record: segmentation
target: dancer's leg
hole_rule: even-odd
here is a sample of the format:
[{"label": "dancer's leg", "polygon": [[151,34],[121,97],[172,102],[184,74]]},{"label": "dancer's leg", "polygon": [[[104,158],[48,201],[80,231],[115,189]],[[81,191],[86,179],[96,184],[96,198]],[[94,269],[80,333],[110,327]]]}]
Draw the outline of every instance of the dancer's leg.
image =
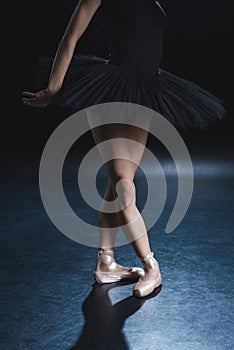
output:
[{"label": "dancer's leg", "polygon": [[112,213],[105,212],[105,201],[106,201],[110,204],[114,202],[115,197],[112,185],[109,179],[108,183],[104,196],[104,200],[101,206],[99,214],[99,219],[98,223],[99,227],[99,247],[108,247],[113,248],[115,244],[115,242],[116,236],[118,232],[119,222],[118,214],[116,213],[114,208],[114,204],[112,205],[113,211]]},{"label": "dancer's leg", "polygon": [[[101,205],[101,210],[99,214],[99,248],[98,257],[95,269],[94,276],[98,283],[109,283],[119,281],[117,280],[130,279],[136,281],[144,275],[144,270],[139,268],[135,268],[125,267],[121,265],[117,264],[114,258],[114,251],[115,239],[118,232],[119,224],[120,226],[118,212],[108,213],[105,212],[105,203]],[[105,200],[111,203],[111,201],[113,202],[116,197],[110,179],[104,196]],[[113,210],[115,207],[113,204]]]},{"label": "dancer's leg", "polygon": [[[150,250],[146,228],[143,219],[136,206],[136,198],[134,180],[135,173],[143,155],[148,135],[148,131],[126,124],[108,124],[92,129],[94,140],[97,145],[107,140],[115,142],[108,144],[108,149],[104,148],[100,149],[102,158],[106,159],[106,153],[112,158],[105,163],[109,176],[109,180],[108,185],[104,199],[108,201],[115,199],[119,196],[119,200],[124,207],[120,212],[110,213],[105,213],[105,204],[102,205],[99,216],[99,225],[100,229],[99,244],[100,247],[112,246],[117,232],[113,228],[117,226],[121,226],[125,225],[124,232],[133,246],[138,256],[141,257],[145,256]],[[138,144],[124,143],[117,144],[115,138],[124,138],[127,140],[134,140]],[[108,227],[113,229],[108,231]],[[125,159],[121,158],[124,154]]]},{"label": "dancer's leg", "polygon": [[[114,217],[114,222],[110,223],[111,215],[106,213],[100,213],[100,223],[104,223],[106,228],[113,227],[113,223],[122,226],[124,232],[131,244],[135,252],[142,262],[145,270],[145,275],[141,280],[141,285],[137,284],[134,290],[136,296],[143,296],[149,294],[158,284],[161,278],[157,262],[152,256],[147,231],[142,217],[136,205],[136,191],[134,181],[135,174],[141,159],[143,155],[148,135],[148,131],[132,126],[123,124],[108,124],[92,129],[94,139],[97,144],[106,140],[106,139],[113,140],[113,148],[111,143],[108,144],[108,149],[102,148],[101,153],[104,160],[107,152],[109,156],[113,150],[113,157],[105,163],[109,176],[109,187],[107,194],[112,194],[114,198],[118,197],[119,201],[123,207],[117,214],[119,215]],[[105,247],[106,242],[110,243],[113,248],[113,234],[111,239],[107,240],[108,234],[108,230],[100,236],[100,247]],[[138,142],[138,146],[131,142],[119,144],[119,157],[118,154],[118,144],[114,138],[125,138],[129,140],[133,140]]]}]

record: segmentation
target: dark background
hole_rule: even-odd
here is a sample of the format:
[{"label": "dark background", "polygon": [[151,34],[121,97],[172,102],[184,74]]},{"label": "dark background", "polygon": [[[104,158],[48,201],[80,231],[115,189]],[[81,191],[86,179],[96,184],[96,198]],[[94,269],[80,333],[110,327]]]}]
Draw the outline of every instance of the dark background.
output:
[{"label": "dark background", "polygon": [[[164,35],[164,52],[161,66],[169,71],[194,81],[214,93],[224,101],[228,112],[224,120],[211,126],[204,132],[197,130],[189,130],[184,136],[185,141],[192,150],[202,157],[204,153],[223,156],[232,155],[233,149],[233,128],[234,124],[232,115],[232,75],[232,30],[233,16],[231,0],[220,1],[216,0],[205,0],[189,1],[185,0],[167,1],[161,1],[167,13],[168,17],[167,28]],[[16,98],[8,106],[8,116],[6,120],[6,125],[9,129],[4,136],[5,161],[10,160],[12,156],[20,158],[24,157],[33,159],[39,156],[47,139],[56,126],[63,120],[64,116],[57,112],[53,115],[45,111],[23,106],[21,102],[21,91],[32,89],[33,85],[32,67],[37,55],[54,55],[58,44],[77,1],[73,0],[43,0],[39,1],[24,1],[20,10],[20,23],[15,34],[15,45],[20,42],[20,46],[13,58],[12,71],[10,81],[16,88]],[[88,28],[79,41],[76,50],[81,53],[90,53],[106,57],[108,53],[108,48],[99,23],[95,15]],[[90,136],[86,135],[83,141],[87,143],[90,141]]]},{"label": "dark background", "polygon": [[[233,319],[230,309],[234,289],[232,264],[233,258],[234,167],[233,146],[233,59],[231,52],[233,46],[232,27],[232,0],[173,0],[163,1],[168,15],[168,24],[165,36],[162,66],[166,69],[201,84],[226,102],[229,111],[224,121],[212,126],[204,133],[193,130],[184,135],[185,142],[197,157],[196,171],[195,188],[189,210],[184,220],[174,232],[165,235],[165,228],[177,194],[177,176],[167,177],[167,199],[160,219],[152,229],[149,237],[162,271],[163,281],[162,293],[154,299],[150,296],[149,304],[137,312],[146,300],[134,300],[130,297],[132,285],[121,287],[108,297],[109,289],[119,284],[107,284],[99,288],[91,288],[93,270],[97,255],[96,249],[75,243],[64,235],[50,222],[40,197],[38,180],[40,157],[48,137],[64,116],[26,107],[21,104],[21,92],[33,86],[32,66],[37,55],[54,54],[58,43],[76,3],[76,0],[23,0],[15,4],[9,2],[9,11],[2,10],[2,47],[1,55],[4,61],[1,67],[2,86],[1,102],[3,108],[1,122],[1,220],[0,246],[1,262],[0,276],[1,286],[1,328],[0,348],[7,350],[89,349],[90,340],[93,348],[109,350],[109,336],[114,349],[152,349],[153,343],[158,348],[166,350],[174,348],[183,349],[233,349]],[[74,166],[66,168],[63,184],[66,196],[76,214],[88,222],[96,221],[97,213],[81,199],[77,181],[78,162],[73,162]],[[78,51],[106,56],[108,50],[95,17],[76,47]],[[117,261],[126,266],[139,266],[139,261],[127,245],[117,248]],[[137,180],[137,205],[142,208],[148,195],[146,179],[141,173]],[[82,157],[87,151],[90,135],[84,135],[82,148],[77,148]],[[105,190],[105,181],[100,177],[97,186],[102,195]],[[11,39],[4,41],[6,34]],[[145,336],[135,337],[138,333]]]}]

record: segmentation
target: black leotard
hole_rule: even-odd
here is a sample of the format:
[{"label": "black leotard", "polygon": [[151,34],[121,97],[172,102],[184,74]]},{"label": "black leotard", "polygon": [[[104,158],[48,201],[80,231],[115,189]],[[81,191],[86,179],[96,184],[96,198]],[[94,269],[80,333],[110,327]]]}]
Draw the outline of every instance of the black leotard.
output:
[{"label": "black leotard", "polygon": [[113,63],[130,72],[136,72],[148,75],[156,72],[160,65],[162,54],[162,40],[163,34],[166,24],[166,14],[159,2],[152,0],[102,0],[98,13],[100,20],[105,32],[109,46],[109,63]]}]

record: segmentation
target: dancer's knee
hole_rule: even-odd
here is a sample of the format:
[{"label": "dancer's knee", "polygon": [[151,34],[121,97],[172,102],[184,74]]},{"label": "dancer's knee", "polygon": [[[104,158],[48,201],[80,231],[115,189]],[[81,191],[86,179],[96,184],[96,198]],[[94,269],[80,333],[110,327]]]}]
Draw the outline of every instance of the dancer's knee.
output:
[{"label": "dancer's knee", "polygon": [[131,205],[135,205],[135,199],[136,191],[135,187],[134,182],[126,178],[120,178],[116,183],[115,188],[118,195],[118,199],[121,205],[125,208]]}]

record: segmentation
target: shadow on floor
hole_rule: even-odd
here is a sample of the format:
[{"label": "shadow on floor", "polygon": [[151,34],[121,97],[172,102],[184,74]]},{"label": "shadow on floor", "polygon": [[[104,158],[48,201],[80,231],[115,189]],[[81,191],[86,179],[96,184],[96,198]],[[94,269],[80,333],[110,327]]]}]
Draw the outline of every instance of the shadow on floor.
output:
[{"label": "shadow on floor", "polygon": [[126,338],[122,331],[125,322],[127,318],[135,313],[142,307],[146,300],[156,297],[160,292],[163,286],[160,286],[152,293],[148,296],[143,298],[139,298],[132,296],[126,298],[113,305],[112,304],[108,292],[113,288],[130,283],[126,281],[125,281],[115,283],[98,285],[96,282],[92,285],[92,289],[82,305],[83,313],[86,320],[78,340],[69,350],[96,350],[98,345],[98,349],[107,350],[128,350],[130,349]]}]

